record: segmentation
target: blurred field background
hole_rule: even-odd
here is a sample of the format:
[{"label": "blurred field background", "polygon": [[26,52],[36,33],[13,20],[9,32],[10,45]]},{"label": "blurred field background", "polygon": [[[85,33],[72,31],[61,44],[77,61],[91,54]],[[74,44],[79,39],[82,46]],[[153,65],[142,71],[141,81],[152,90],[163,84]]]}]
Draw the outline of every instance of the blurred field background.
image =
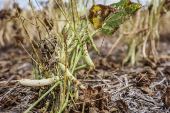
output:
[{"label": "blurred field background", "polygon": [[[11,0],[0,0],[0,6],[1,12],[0,17],[1,17],[0,21],[1,25],[0,32],[0,47],[8,46],[9,45],[14,43],[15,42],[13,39],[14,36],[20,34],[20,36],[25,37],[25,33],[24,34],[23,29],[20,22],[15,20],[15,18],[17,15],[15,11],[15,9],[13,5],[13,1]],[[34,10],[37,11],[36,13],[39,18],[43,21],[46,19],[50,19],[54,26],[54,30],[55,30],[60,34],[62,26],[64,26],[65,22],[64,23],[65,19],[63,15],[62,15],[60,11],[56,6],[56,5],[53,1],[49,2],[46,1],[48,0],[36,0],[38,1],[33,0],[31,1],[34,7]],[[33,23],[35,23],[34,15],[33,14],[28,0],[27,1],[17,0],[16,3],[18,3],[19,8],[21,8],[20,12],[23,18],[27,19],[28,20]],[[159,21],[159,24],[163,26],[160,35],[166,37],[167,34],[168,36],[168,31],[169,23],[168,18],[169,20],[169,13],[165,13],[167,14],[162,15]],[[26,26],[28,29],[28,30],[32,36],[32,38],[36,39],[37,37],[37,32],[35,27],[28,22],[25,22]],[[104,1],[97,0],[96,3],[97,4],[110,4],[113,2],[117,2],[120,0],[113,0],[115,1],[107,0],[102,0]],[[85,1],[83,3],[83,0],[80,0],[78,6],[78,7],[82,7],[79,10],[81,16],[85,15],[83,10],[84,10],[82,6]],[[148,5],[150,4],[150,0],[139,0],[139,1],[142,5]],[[45,37],[45,33],[43,28],[41,27],[40,26],[40,30],[42,34],[42,37]],[[42,15],[41,11],[40,13],[40,8],[45,14],[47,16]],[[93,5],[92,2],[89,4],[89,8]],[[133,0],[131,1],[134,2],[139,2],[134,0]],[[69,2],[66,0],[66,4]],[[14,18],[14,21],[10,20]],[[25,41],[23,42],[26,42],[25,38],[24,39]],[[62,1],[65,2],[65,0]]]},{"label": "blurred field background", "polygon": [[[0,48],[3,47],[8,46],[15,43],[13,36],[20,35],[21,37],[25,37],[25,34],[20,22],[18,21],[20,20],[15,20],[15,19],[17,16],[15,9],[13,5],[13,1],[11,0],[1,0],[0,3],[0,7],[1,11],[0,16],[1,19],[0,20],[1,25],[0,32]],[[38,1],[32,0],[34,1],[31,1],[33,5],[37,15],[40,19],[42,22],[46,19],[50,20],[52,23],[55,31],[57,31],[60,35],[61,31],[61,30],[65,23],[65,19],[58,8],[57,8],[56,4],[52,1],[47,2],[47,0],[36,0]],[[29,4],[29,1],[25,1],[17,0],[16,2],[16,4],[17,2],[20,9],[21,7],[20,12],[23,18],[29,20],[29,22],[25,20],[25,24],[29,31],[32,38],[36,40],[38,36],[37,37],[37,32],[35,27],[28,22],[36,23],[35,22],[34,16],[31,10],[31,8]],[[159,39],[164,40],[168,36],[168,32],[169,32],[168,28],[170,23],[169,22],[169,17],[170,15],[168,11],[166,14],[161,15],[161,16],[159,20],[159,25],[161,25],[163,30],[160,30],[160,35],[163,36]],[[78,6],[79,7],[80,16],[86,15],[84,13],[83,3],[86,1],[80,0]],[[108,4],[113,3],[111,2],[113,1],[109,0],[98,1],[100,0],[96,1],[96,5],[98,3],[105,4],[103,3]],[[139,0],[139,1],[142,5],[149,5],[150,3],[150,1],[144,0]],[[40,29],[42,37],[45,37],[45,30],[40,23],[41,26]],[[147,7],[144,7],[146,8],[142,10],[143,14],[140,16],[148,14],[147,13],[147,10],[146,12]],[[92,2],[89,4],[89,8],[92,6]],[[125,32],[123,31],[119,31],[123,29],[120,28],[118,32]],[[46,15],[42,15],[42,14],[40,10],[41,8],[42,12]],[[26,38],[24,38],[24,42],[27,43]],[[126,24],[131,24],[129,20]],[[124,24],[120,27],[125,28],[124,26],[125,24]],[[139,2],[134,0],[131,2]],[[142,24],[143,19],[142,21],[141,19],[141,23],[138,24]],[[118,0],[117,0],[113,2],[118,2]],[[68,4],[68,2],[65,3]],[[69,9],[70,8],[66,9],[69,10]],[[158,0],[157,3],[158,5]]]}]

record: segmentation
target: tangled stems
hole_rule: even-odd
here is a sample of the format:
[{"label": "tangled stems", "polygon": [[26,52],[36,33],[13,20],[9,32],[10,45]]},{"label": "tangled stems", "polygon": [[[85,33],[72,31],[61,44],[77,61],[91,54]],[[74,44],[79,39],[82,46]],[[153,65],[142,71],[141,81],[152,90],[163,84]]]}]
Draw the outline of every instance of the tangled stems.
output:
[{"label": "tangled stems", "polygon": [[62,81],[59,81],[56,83],[45,93],[35,102],[33,102],[35,103],[31,105],[24,113],[27,113],[36,105],[50,92],[57,86],[62,83],[60,82]]}]

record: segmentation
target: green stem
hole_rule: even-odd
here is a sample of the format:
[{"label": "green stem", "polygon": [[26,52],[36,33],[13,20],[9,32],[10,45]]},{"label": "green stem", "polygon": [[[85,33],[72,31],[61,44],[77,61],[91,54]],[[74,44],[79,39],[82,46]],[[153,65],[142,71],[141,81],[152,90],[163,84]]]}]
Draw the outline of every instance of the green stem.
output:
[{"label": "green stem", "polygon": [[[76,67],[78,62],[82,55],[82,50],[80,50],[79,54],[78,51],[77,52],[78,55],[75,56],[75,58],[73,66],[71,72],[73,74],[75,67]],[[76,49],[79,50],[79,47]]]},{"label": "green stem", "polygon": [[86,65],[83,65],[75,69],[74,68],[74,73],[78,71],[86,68],[89,67],[88,64],[84,64]]},{"label": "green stem", "polygon": [[63,107],[61,107],[58,113],[62,113],[63,111],[66,107],[68,103],[69,96],[70,88],[70,81],[68,81],[68,85],[67,96],[63,105]]},{"label": "green stem", "polygon": [[90,35],[88,30],[87,29],[87,34],[93,48],[99,55],[100,53],[95,44],[93,40],[91,35]]},{"label": "green stem", "polygon": [[60,81],[56,83],[44,94],[33,104],[23,113],[27,113],[37,104],[50,92],[57,86],[61,83]]},{"label": "green stem", "polygon": [[73,54],[71,59],[70,68],[71,70],[74,64],[74,61],[76,53],[74,49]]},{"label": "green stem", "polygon": [[96,33],[97,33],[101,31],[101,29],[98,29],[94,31],[91,35],[92,38]]}]

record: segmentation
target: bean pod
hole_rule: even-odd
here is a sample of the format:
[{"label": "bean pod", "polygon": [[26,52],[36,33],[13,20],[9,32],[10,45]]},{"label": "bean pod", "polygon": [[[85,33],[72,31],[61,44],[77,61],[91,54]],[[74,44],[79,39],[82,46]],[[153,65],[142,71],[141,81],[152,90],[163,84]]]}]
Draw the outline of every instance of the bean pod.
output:
[{"label": "bean pod", "polygon": [[59,77],[58,76],[54,76],[56,77],[46,79],[36,80],[25,79],[17,80],[20,84],[27,86],[42,86],[49,85],[53,83],[54,83],[59,80]]},{"label": "bean pod", "polygon": [[83,43],[83,50],[84,58],[86,62],[89,66],[93,66],[94,68],[94,63],[92,61],[88,52],[86,43],[84,41]]},{"label": "bean pod", "polygon": [[[66,74],[69,80],[75,85],[80,89],[78,90],[84,91],[86,89],[74,76],[70,73],[68,69],[67,70]],[[65,67],[62,63],[58,63],[59,66],[64,73],[65,71]]]}]

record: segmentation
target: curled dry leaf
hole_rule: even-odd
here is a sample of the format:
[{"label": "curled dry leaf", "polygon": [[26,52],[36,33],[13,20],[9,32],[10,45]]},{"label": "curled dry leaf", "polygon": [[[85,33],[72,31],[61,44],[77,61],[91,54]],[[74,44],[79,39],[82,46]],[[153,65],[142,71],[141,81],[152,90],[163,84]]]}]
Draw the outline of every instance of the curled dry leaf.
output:
[{"label": "curled dry leaf", "polygon": [[104,22],[106,17],[109,17],[107,16],[111,13],[116,13],[117,11],[115,7],[107,5],[103,5],[99,4],[97,5],[93,5],[89,11],[90,14],[89,14],[88,18],[90,22],[94,25],[96,29],[99,28],[101,28]]},{"label": "curled dry leaf", "polygon": [[149,86],[151,84],[151,80],[148,78],[147,74],[139,74],[136,79],[137,81],[137,85],[138,87],[145,86]]},{"label": "curled dry leaf", "polygon": [[105,107],[110,106],[110,103],[109,105],[107,100],[109,100],[109,102],[111,101],[111,97],[108,96],[107,93],[106,94],[103,90],[103,87],[99,86],[95,88],[94,88],[89,85],[85,93],[85,94],[79,96],[78,104],[80,101],[81,105],[80,103],[80,108],[84,107],[83,106],[82,102],[83,103],[85,100],[85,106],[84,104],[85,112],[90,113],[96,112],[99,113],[105,113],[110,112],[108,111],[110,110]]},{"label": "curled dry leaf", "polygon": [[146,74],[151,81],[153,81],[155,78],[157,74],[158,73],[154,71],[156,70],[154,70],[150,67],[145,67],[143,71],[142,72],[142,73],[146,73]]},{"label": "curled dry leaf", "polygon": [[140,87],[141,90],[145,93],[152,95],[152,89],[148,87]]},{"label": "curled dry leaf", "polygon": [[163,100],[165,104],[169,109],[170,105],[170,87],[167,87],[166,91],[162,97]]},{"label": "curled dry leaf", "polygon": [[137,82],[138,80],[137,85],[137,86],[142,87],[140,86],[144,87],[149,86],[151,83],[155,78],[157,74],[158,73],[154,71],[156,70],[154,70],[150,67],[145,67],[141,73],[143,74],[139,74],[137,77]]},{"label": "curled dry leaf", "polygon": [[110,113],[118,111],[119,110],[115,107],[112,107],[109,111]]},{"label": "curled dry leaf", "polygon": [[124,113],[128,113],[128,105],[122,100],[118,100],[117,103],[117,107]]}]

